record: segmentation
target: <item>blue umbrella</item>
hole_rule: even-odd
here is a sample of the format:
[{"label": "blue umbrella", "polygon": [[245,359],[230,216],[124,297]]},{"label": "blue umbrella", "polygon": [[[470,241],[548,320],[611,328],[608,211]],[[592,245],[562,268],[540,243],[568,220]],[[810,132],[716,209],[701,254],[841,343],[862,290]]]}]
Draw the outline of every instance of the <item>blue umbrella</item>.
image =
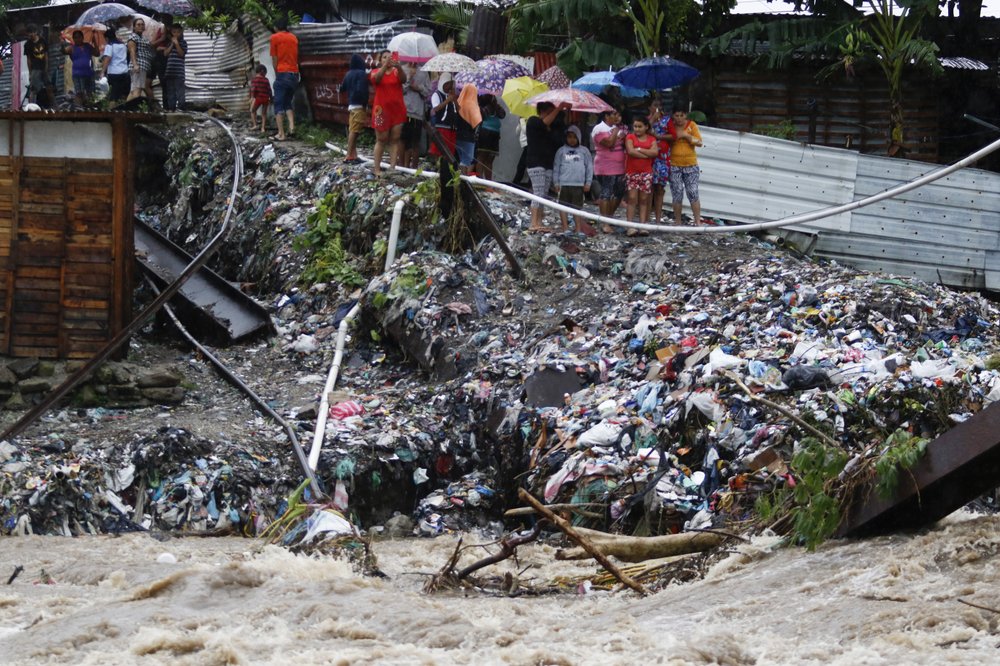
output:
[{"label": "blue umbrella", "polygon": [[100,23],[110,25],[114,21],[122,17],[134,15],[136,11],[130,7],[117,3],[104,3],[91,8],[85,11],[78,19],[76,25],[81,26],[92,25],[96,23]]},{"label": "blue umbrella", "polygon": [[603,93],[606,88],[610,86],[618,88],[620,93],[623,97],[645,97],[647,93],[645,90],[623,86],[614,80],[614,72],[609,70],[607,71],[601,71],[585,73],[583,76],[572,83],[570,87],[597,94]]},{"label": "blue umbrella", "polygon": [[640,60],[624,68],[613,76],[614,80],[622,85],[647,90],[659,90],[676,87],[684,84],[698,76],[700,71],[687,64],[667,56],[655,56]]}]

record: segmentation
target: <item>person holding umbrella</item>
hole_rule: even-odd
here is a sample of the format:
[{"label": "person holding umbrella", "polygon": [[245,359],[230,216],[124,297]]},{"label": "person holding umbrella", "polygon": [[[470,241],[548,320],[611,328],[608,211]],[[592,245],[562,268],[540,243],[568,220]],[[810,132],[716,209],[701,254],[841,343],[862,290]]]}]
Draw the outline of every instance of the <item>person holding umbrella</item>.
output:
[{"label": "person holding umbrella", "polygon": [[83,31],[78,29],[72,32],[72,43],[63,43],[63,53],[69,56],[72,63],[72,76],[76,103],[81,106],[92,99],[95,91],[94,73],[92,60],[94,53],[92,45],[85,43]]},{"label": "person holding umbrella", "polygon": [[667,141],[671,146],[671,165],[669,178],[675,222],[678,226],[682,224],[683,197],[686,192],[691,207],[694,224],[698,226],[701,222],[701,212],[699,192],[700,169],[698,165],[695,148],[703,145],[699,129],[694,121],[688,119],[686,110],[681,107],[675,107],[670,120],[667,125]]},{"label": "person holding umbrella", "polygon": [[[557,121],[565,110],[572,106],[568,101],[557,105],[544,101],[537,104],[538,115],[528,119],[526,126],[527,143],[526,154],[526,166],[533,194],[538,197],[548,198],[552,183],[552,175],[555,155],[562,142],[563,136],[562,127]],[[531,205],[531,219],[529,231],[538,233],[546,230],[544,223],[544,211],[541,204],[533,201]]]},{"label": "person holding umbrella", "polygon": [[376,143],[374,149],[374,172],[377,177],[381,175],[381,161],[387,143],[390,151],[390,169],[395,169],[400,156],[402,128],[408,118],[404,97],[403,86],[407,80],[407,76],[396,56],[387,50],[380,54],[380,66],[370,74],[370,79],[375,88],[374,106],[372,112],[372,126],[376,133]]}]

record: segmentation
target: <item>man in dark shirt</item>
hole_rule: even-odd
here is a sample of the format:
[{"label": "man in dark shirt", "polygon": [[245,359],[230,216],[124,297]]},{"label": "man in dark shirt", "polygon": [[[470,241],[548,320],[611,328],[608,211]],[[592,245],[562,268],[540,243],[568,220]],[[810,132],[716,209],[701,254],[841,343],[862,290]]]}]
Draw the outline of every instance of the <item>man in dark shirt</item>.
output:
[{"label": "man in dark shirt", "polygon": [[25,49],[29,72],[29,102],[36,103],[39,98],[39,94],[48,87],[48,46],[46,41],[41,37],[38,27],[30,24],[27,29],[28,37],[25,44]]},{"label": "man in dark shirt", "polygon": [[[532,185],[532,193],[537,197],[548,198],[552,183],[552,171],[555,155],[561,144],[562,125],[560,119],[564,110],[571,108],[567,102],[558,106],[545,102],[537,104],[538,115],[528,119],[526,126],[527,143],[526,152],[526,160],[527,172]],[[545,231],[544,220],[544,211],[541,204],[534,201],[531,204],[531,220],[529,231],[536,232]]]}]

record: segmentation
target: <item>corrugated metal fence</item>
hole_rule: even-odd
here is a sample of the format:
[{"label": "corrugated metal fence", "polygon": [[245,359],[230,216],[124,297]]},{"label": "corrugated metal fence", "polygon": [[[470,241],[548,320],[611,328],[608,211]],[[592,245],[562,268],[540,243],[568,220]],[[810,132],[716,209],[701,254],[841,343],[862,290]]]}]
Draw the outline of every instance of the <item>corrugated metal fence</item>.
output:
[{"label": "corrugated metal fence", "polygon": [[[976,169],[964,169],[934,183],[889,200],[791,229],[817,235],[814,254],[865,269],[879,270],[965,288],[1000,290],[1000,174]],[[804,144],[740,132],[704,127],[702,133],[705,145],[698,153],[702,172],[700,197],[705,215],[743,222],[770,221],[864,198],[938,169],[939,165],[861,154],[852,151]]]}]

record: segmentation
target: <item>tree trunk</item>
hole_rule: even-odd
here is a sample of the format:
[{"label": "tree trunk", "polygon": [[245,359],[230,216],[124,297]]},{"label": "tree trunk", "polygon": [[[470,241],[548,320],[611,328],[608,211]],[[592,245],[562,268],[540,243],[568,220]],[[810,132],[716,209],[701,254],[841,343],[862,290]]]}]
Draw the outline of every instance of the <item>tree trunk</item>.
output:
[{"label": "tree trunk", "polygon": [[[593,546],[605,556],[611,556],[626,562],[641,562],[647,560],[706,551],[716,547],[723,543],[727,537],[722,534],[706,532],[693,532],[653,537],[637,537],[613,535],[577,528],[579,532],[590,540]],[[556,559],[563,560],[585,559],[590,557],[581,547],[556,551]]]}]

